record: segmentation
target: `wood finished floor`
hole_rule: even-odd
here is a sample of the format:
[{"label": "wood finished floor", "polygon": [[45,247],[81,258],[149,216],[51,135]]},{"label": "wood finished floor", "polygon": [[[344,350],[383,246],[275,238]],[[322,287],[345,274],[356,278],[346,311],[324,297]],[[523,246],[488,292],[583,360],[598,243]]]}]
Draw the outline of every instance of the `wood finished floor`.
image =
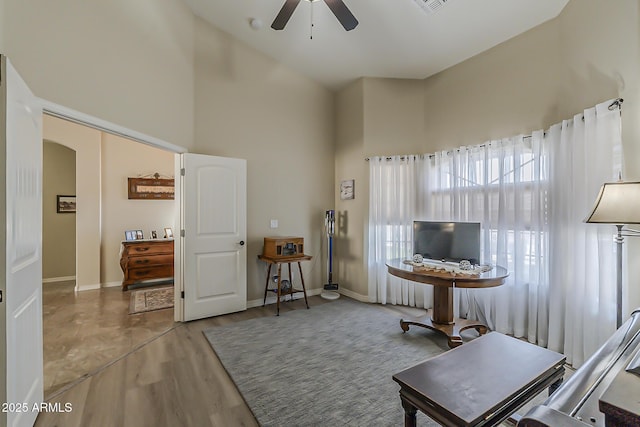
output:
[{"label": "wood finished floor", "polygon": [[[65,413],[40,413],[35,426],[152,426],[156,427],[169,426],[258,426],[255,418],[202,333],[202,329],[258,317],[274,316],[274,306],[252,308],[246,311],[187,323],[174,323],[172,309],[136,315],[128,315],[129,293],[113,288],[75,294],[57,283],[55,288],[45,290],[45,381],[48,387],[48,403],[71,404],[72,411]],[[422,315],[423,310],[402,307],[378,306],[382,309],[408,316]],[[281,304],[281,316],[292,310],[305,310],[304,301],[298,300]],[[330,302],[315,295],[309,299],[311,308]],[[66,366],[61,362],[64,354],[71,355]]]}]

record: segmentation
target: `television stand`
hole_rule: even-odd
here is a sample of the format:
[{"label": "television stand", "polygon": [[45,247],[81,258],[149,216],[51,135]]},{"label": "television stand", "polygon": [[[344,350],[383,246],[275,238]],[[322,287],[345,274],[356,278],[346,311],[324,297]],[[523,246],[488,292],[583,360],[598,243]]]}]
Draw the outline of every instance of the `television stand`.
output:
[{"label": "television stand", "polygon": [[467,329],[476,329],[480,335],[487,333],[488,327],[482,323],[474,320],[454,318],[453,301],[453,287],[466,288],[483,288],[500,286],[504,283],[508,273],[504,267],[495,266],[492,270],[475,275],[462,275],[451,272],[416,269],[410,264],[406,264],[401,260],[393,260],[387,264],[388,271],[391,275],[416,282],[433,285],[434,298],[433,309],[428,310],[426,316],[418,319],[407,320],[401,319],[399,324],[404,332],[408,331],[410,325],[418,326],[434,330],[447,336],[449,347],[456,347],[462,344],[461,332]]}]

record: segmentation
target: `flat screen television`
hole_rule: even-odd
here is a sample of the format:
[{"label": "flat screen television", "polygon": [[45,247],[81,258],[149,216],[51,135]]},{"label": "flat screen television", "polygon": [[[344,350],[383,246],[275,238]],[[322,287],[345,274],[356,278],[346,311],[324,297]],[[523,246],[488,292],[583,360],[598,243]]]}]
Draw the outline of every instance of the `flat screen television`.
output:
[{"label": "flat screen television", "polygon": [[422,255],[426,259],[449,262],[458,262],[462,260],[468,260],[472,265],[476,264],[480,264],[480,223],[468,222],[444,222],[422,221],[414,221],[413,226],[413,253]]}]

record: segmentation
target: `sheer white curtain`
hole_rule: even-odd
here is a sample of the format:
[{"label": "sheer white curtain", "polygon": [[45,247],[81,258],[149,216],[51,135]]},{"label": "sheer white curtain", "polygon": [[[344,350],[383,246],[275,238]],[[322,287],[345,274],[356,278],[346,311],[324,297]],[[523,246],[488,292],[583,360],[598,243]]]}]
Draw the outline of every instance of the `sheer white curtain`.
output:
[{"label": "sheer white curtain", "polygon": [[369,298],[371,302],[398,304],[422,307],[429,307],[432,303],[432,291],[424,291],[425,286],[391,276],[387,274],[386,261],[398,258],[406,259],[412,256],[412,225],[426,192],[424,186],[424,162],[422,156],[411,156],[375,157],[369,159],[370,173],[369,229],[368,238],[368,280]]},{"label": "sheer white curtain", "polygon": [[546,343],[547,317],[548,276],[544,273],[548,270],[548,229],[545,210],[548,186],[545,158],[548,150],[541,130],[528,137],[519,136],[485,143],[481,146],[463,147],[456,151],[436,153],[428,165],[429,171],[426,175],[431,195],[426,207],[428,219],[481,222],[482,226],[481,262],[505,266],[510,274],[503,287],[474,290],[458,289],[454,295],[455,308],[463,317],[480,318],[493,330],[527,338],[530,342]]},{"label": "sheer white curtain", "polygon": [[615,250],[612,238],[615,227],[583,223],[603,182],[612,180],[621,168],[620,111],[607,109],[612,101],[607,101],[569,120],[554,126],[546,133],[538,130],[528,137],[520,136],[488,142],[482,145],[417,157],[371,158],[370,163],[369,267],[369,293],[371,301],[431,307],[431,290],[388,276],[385,265],[387,259],[411,257],[411,226],[413,219],[482,222],[482,261],[507,267],[510,274],[504,286],[490,289],[467,290],[457,289],[454,295],[456,315],[483,319],[491,329],[517,336],[564,353],[576,367],[615,330]]},{"label": "sheer white curtain", "polygon": [[608,110],[612,102],[608,101],[586,111],[582,114],[551,127],[547,136],[550,147],[550,220],[551,227],[550,242],[551,256],[550,277],[551,283],[549,348],[565,353],[569,362],[578,367],[615,331],[616,313],[616,297],[615,246],[612,235],[616,232],[614,225],[585,224],[583,220],[592,208],[602,182],[615,181],[622,168],[621,127],[620,113],[618,109]]}]

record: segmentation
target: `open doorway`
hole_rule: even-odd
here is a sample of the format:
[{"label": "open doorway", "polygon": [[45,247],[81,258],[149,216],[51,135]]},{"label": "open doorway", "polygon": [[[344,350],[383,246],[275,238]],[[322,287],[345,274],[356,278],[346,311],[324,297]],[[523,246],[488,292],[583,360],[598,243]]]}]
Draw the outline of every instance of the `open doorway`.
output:
[{"label": "open doorway", "polygon": [[43,284],[75,281],[76,269],[76,211],[74,202],[76,189],[76,151],[61,144],[45,140],[43,144],[43,184],[42,188],[43,196],[43,237],[42,241],[43,265],[42,270]]},{"label": "open doorway", "polygon": [[[52,213],[54,220],[73,220],[73,232],[64,233],[77,244],[70,249],[56,241],[64,237],[43,233],[43,248],[53,246],[54,250],[48,254],[43,253],[43,302],[44,380],[45,398],[49,399],[89,375],[99,370],[174,327],[174,309],[166,309],[130,314],[132,292],[141,285],[136,285],[124,292],[122,288],[123,273],[120,264],[120,253],[126,230],[141,230],[144,238],[151,238],[152,231],[163,238],[164,228],[174,228],[176,207],[174,200],[130,200],[127,196],[127,178],[159,174],[164,177],[174,177],[175,153],[66,120],[45,115],[43,133],[47,144],[73,153],[75,165],[75,191],[65,191],[63,196],[76,196],[76,212]],[[72,274],[55,273],[58,280],[51,280],[44,267],[51,261],[52,254],[58,255],[70,262]],[[46,217],[44,212],[56,208],[43,197],[43,222]],[[70,165],[62,166],[69,175]],[[43,223],[43,229],[52,228]]]}]

